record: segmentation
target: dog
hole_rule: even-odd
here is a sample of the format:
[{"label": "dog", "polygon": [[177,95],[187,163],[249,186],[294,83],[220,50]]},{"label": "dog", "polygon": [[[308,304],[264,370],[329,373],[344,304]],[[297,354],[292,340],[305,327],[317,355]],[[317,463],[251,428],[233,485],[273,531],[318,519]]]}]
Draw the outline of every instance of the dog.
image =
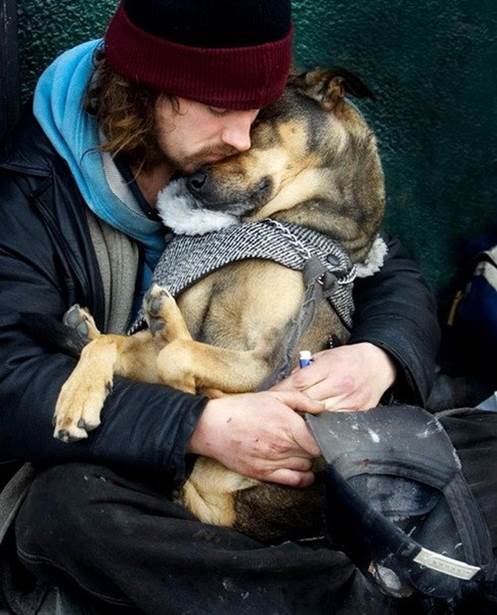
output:
[{"label": "dog", "polygon": [[[167,289],[154,285],[144,299],[145,318],[149,327],[130,336],[101,335],[89,313],[76,306],[67,313],[65,324],[84,332],[86,345],[75,369],[60,391],[55,413],[55,437],[67,441],[81,439],[100,424],[100,411],[116,374],[149,383],[162,383],[190,393],[201,392],[211,397],[257,390],[276,366],[282,338],[298,311],[305,292],[302,273],[269,260],[251,259],[229,264],[207,275],[174,299]],[[316,69],[291,77],[281,99],[261,111],[251,131],[252,149],[201,169],[183,182],[196,210],[206,213],[207,223],[199,233],[211,230],[209,221],[217,217],[214,225],[243,224],[269,219],[298,225],[332,238],[344,248],[352,263],[363,263],[372,249],[382,221],[385,201],[383,173],[374,134],[357,108],[345,96],[374,97],[361,80],[342,69]],[[179,494],[179,501],[203,522],[232,527],[264,541],[314,530],[319,523],[319,489],[295,489],[261,482],[236,474],[210,458],[199,458]],[[299,341],[300,347],[316,352],[327,347],[329,333],[345,343],[349,332],[328,302],[321,301],[311,323]]]}]

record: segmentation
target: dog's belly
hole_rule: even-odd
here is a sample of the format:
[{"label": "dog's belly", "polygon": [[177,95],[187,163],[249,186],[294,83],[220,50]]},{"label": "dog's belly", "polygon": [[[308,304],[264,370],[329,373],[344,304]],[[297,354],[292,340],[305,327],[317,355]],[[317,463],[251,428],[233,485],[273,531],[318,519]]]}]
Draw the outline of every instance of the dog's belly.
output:
[{"label": "dog's belly", "polygon": [[[303,274],[269,261],[248,261],[233,264],[208,276],[183,293],[177,302],[194,338],[215,346],[244,351],[262,348],[267,359],[267,371],[260,383],[281,363],[290,324],[300,309],[304,294]],[[222,525],[233,527],[263,542],[271,542],[290,537],[295,538],[319,534],[321,530],[320,493],[319,480],[312,488],[301,490],[268,483],[261,483],[232,492],[232,474],[213,460],[205,460],[201,468],[196,466],[183,493],[183,501],[199,518]],[[303,348],[316,352],[328,346],[329,335],[334,334],[344,342],[347,334],[327,301],[322,301],[318,306],[312,323],[301,339],[296,352]],[[215,507],[216,517],[213,521],[211,509],[207,518],[202,518],[205,502],[215,501],[223,505]],[[215,487],[205,498],[200,495],[207,485],[211,485],[215,476]],[[197,489],[190,489],[194,481]]]}]

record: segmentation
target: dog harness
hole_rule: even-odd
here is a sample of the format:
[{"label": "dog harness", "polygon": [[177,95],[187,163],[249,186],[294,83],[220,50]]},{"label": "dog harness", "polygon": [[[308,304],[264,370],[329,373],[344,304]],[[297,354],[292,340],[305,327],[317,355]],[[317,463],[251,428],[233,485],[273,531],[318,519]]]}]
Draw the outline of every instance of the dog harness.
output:
[{"label": "dog harness", "polygon": [[[153,273],[152,282],[167,287],[172,296],[176,296],[207,275],[230,263],[251,259],[271,260],[291,269],[304,272],[305,293],[301,308],[287,337],[283,361],[262,385],[264,389],[288,375],[292,366],[292,359],[301,336],[313,319],[316,307],[323,298],[327,299],[346,329],[350,330],[354,308],[351,288],[358,272],[341,246],[327,236],[312,229],[289,223],[284,223],[271,219],[229,226],[203,235],[174,235],[167,245]],[[130,335],[142,328],[145,322],[143,308],[129,330]]]},{"label": "dog harness", "polygon": [[[166,247],[154,271],[152,279],[153,283],[167,287],[170,293],[175,297],[207,275],[230,263],[251,259],[261,259],[273,261],[291,269],[304,272],[307,263],[312,260],[314,264],[311,275],[319,277],[328,299],[347,328],[351,326],[353,311],[352,286],[357,273],[348,256],[338,243],[321,233],[298,225],[268,219],[260,222],[253,222],[230,226],[204,235],[173,235]],[[134,333],[144,325],[144,314],[142,309],[130,329],[130,333]]]}]

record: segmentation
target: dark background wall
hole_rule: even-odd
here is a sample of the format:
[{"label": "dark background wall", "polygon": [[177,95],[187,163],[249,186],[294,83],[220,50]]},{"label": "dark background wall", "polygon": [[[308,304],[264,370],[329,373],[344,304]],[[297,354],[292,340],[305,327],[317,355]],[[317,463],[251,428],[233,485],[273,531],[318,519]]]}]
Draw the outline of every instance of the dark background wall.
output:
[{"label": "dark background wall", "polygon": [[[378,95],[378,101],[361,105],[377,133],[386,174],[388,201],[387,228],[397,234],[422,265],[425,274],[437,290],[446,285],[457,262],[461,246],[466,238],[497,225],[497,0],[294,0],[297,64],[303,67],[318,65],[340,65],[358,73]],[[41,69],[62,50],[79,42],[102,35],[107,20],[116,5],[115,0],[70,0],[18,0],[23,99],[27,98]]]}]

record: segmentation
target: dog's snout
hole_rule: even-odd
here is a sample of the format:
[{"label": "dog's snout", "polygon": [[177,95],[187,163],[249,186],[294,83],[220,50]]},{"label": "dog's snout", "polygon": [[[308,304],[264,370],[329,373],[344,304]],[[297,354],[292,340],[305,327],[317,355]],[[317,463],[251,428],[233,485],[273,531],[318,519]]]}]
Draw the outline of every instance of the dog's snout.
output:
[{"label": "dog's snout", "polygon": [[187,185],[189,190],[194,194],[199,194],[202,190],[206,182],[207,178],[207,174],[202,171],[198,171],[189,177],[187,181]]}]

